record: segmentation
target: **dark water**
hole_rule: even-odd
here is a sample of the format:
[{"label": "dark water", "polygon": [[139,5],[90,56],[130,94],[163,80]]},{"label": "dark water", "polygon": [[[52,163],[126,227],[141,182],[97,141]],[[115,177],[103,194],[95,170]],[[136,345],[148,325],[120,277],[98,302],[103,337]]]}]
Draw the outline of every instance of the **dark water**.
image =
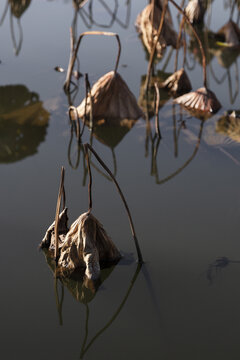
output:
[{"label": "dark water", "polygon": [[[76,166],[78,152],[74,138],[69,160],[70,128],[67,113],[69,102],[62,88],[66,76],[53,70],[56,65],[67,69],[70,44],[69,29],[75,17],[77,34],[87,30],[105,30],[119,33],[122,45],[119,71],[138,100],[142,78],[147,72],[147,55],[134,27],[136,16],[146,6],[147,1],[119,1],[116,19],[112,19],[100,0],[93,1],[93,25],[85,13],[76,14],[71,1],[27,1],[28,6],[18,19],[10,6],[0,28],[0,79],[0,129],[1,269],[1,358],[6,360],[25,359],[195,359],[239,359],[240,307],[240,241],[239,236],[240,202],[239,180],[240,172],[239,129],[234,136],[223,133],[220,120],[226,110],[239,110],[239,57],[230,51],[223,62],[221,51],[213,51],[207,68],[209,85],[223,105],[222,109],[204,123],[168,100],[159,112],[162,137],[157,154],[147,132],[145,119],[139,119],[131,129],[108,132],[103,130],[93,136],[93,146],[111,169],[115,169],[117,177],[130,206],[145,263],[139,271],[126,213],[113,185],[99,170],[93,170],[93,210],[125,257],[116,267],[101,275],[106,278],[95,295],[89,291],[83,293],[80,284],[77,292],[74,283],[57,284],[58,297],[54,277],[38,247],[47,227],[53,221],[61,166],[65,166],[67,201],[71,221],[87,209],[87,179],[84,171],[82,151]],[[91,37],[83,40],[80,50],[81,73],[88,72],[91,84],[114,67],[117,46],[114,38]],[[228,1],[213,1],[212,14],[207,13],[205,19],[212,31],[218,30],[229,18],[230,10]],[[202,69],[196,57],[197,47],[193,44],[193,51],[188,50],[189,74],[194,90],[202,86]],[[173,72],[175,52],[164,70],[169,50],[156,66],[156,71]],[[73,104],[78,105],[85,93],[83,80]],[[91,134],[86,128],[83,141],[89,141]],[[5,0],[0,2],[0,15],[4,13]],[[109,8],[114,9],[115,1],[107,1]],[[219,85],[215,78],[224,79]],[[170,5],[174,19],[176,13]]]}]

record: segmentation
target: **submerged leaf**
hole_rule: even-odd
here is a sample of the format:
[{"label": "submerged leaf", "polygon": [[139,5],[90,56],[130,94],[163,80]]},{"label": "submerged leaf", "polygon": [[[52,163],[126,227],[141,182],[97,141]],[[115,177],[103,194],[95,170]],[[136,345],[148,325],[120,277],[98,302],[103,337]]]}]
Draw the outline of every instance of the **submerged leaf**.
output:
[{"label": "submerged leaf", "polygon": [[240,113],[235,111],[234,111],[229,114],[223,117],[221,117],[217,123],[216,130],[219,133],[227,135],[229,137],[236,142],[240,143]]},{"label": "submerged leaf", "polygon": [[207,112],[214,113],[218,111],[221,107],[221,105],[212,91],[204,87],[197,89],[196,91],[185,94],[175,99],[174,102],[183,105],[188,108],[203,112]]},{"label": "submerged leaf", "polygon": [[[120,75],[111,71],[100,78],[93,86],[91,90],[91,94],[93,107],[93,121],[95,122],[102,119],[129,119],[136,120],[143,115],[143,114],[136,101],[135,97],[128,87],[127,85]],[[90,103],[90,96],[87,96],[87,103],[85,98],[77,109],[79,117],[83,118],[85,114],[85,102],[86,104],[86,114],[89,118],[91,108]]]},{"label": "submerged leaf", "polygon": [[190,91],[191,91],[192,87],[189,79],[187,75],[187,74],[183,68],[180,69],[167,78],[164,82],[160,84],[160,87],[165,88],[169,90],[175,95],[179,95],[184,94]]}]

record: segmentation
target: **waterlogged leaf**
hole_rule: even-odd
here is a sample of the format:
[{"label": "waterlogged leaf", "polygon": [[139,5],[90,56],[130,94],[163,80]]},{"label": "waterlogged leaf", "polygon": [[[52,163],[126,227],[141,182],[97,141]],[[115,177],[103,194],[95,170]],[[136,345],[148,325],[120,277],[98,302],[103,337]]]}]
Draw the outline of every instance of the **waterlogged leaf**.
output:
[{"label": "waterlogged leaf", "polygon": [[206,8],[203,1],[201,0],[190,0],[187,6],[186,7],[185,12],[187,16],[191,23],[199,23],[203,21],[204,13],[205,15]]},{"label": "waterlogged leaf", "polygon": [[218,111],[221,107],[221,105],[212,91],[204,87],[197,89],[196,91],[185,94],[175,99],[174,102],[175,102],[184,106],[188,108],[207,113],[214,113]]},{"label": "waterlogged leaf", "polygon": [[181,95],[187,93],[192,90],[192,87],[189,79],[187,74],[183,68],[174,73],[170,76],[162,83],[161,82],[160,87],[168,89],[174,95]]},{"label": "waterlogged leaf", "polygon": [[232,139],[234,141],[240,143],[240,112],[233,111],[233,112],[222,117],[221,117],[217,123],[216,127],[216,131],[219,133],[226,135]]},{"label": "waterlogged leaf", "polygon": [[[147,5],[144,9],[138,16],[135,23],[137,30],[141,36],[143,43],[147,49],[150,55],[153,47],[153,45],[157,39],[157,34],[162,12],[162,7],[155,5],[154,7],[152,3]],[[177,44],[177,34],[174,30],[170,12],[169,9],[166,13],[162,31],[157,43],[156,52],[157,57],[160,58],[163,56],[163,53],[167,46],[170,45],[176,48]]]},{"label": "waterlogged leaf", "polygon": [[[136,101],[135,97],[126,84],[120,75],[111,71],[100,78],[93,86],[91,90],[93,119],[94,122],[104,119],[129,119],[136,120],[142,116],[143,114]],[[83,119],[85,112],[85,102],[86,104],[86,114],[89,119],[91,107],[90,102],[90,96],[87,96],[87,103],[85,98],[77,109],[79,117]]]}]

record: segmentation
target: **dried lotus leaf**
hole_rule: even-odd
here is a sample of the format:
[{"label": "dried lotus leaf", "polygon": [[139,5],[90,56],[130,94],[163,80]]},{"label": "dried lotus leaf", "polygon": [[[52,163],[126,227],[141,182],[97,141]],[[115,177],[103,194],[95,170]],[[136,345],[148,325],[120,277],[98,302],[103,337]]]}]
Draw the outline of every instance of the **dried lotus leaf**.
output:
[{"label": "dried lotus leaf", "polygon": [[185,12],[188,18],[191,23],[199,23],[203,21],[203,18],[206,10],[202,0],[190,0],[185,10]]},{"label": "dried lotus leaf", "polygon": [[[135,97],[128,87],[127,85],[120,75],[111,71],[100,78],[93,86],[91,90],[93,118],[94,122],[101,119],[129,119],[136,120],[144,114],[139,107],[135,98]],[[83,118],[85,113],[85,102],[86,104],[86,116],[89,117],[90,112],[91,108],[90,101],[90,96],[87,97],[87,104],[85,98],[77,109],[79,117]]]},{"label": "dried lotus leaf", "polygon": [[[137,30],[142,36],[142,40],[150,55],[152,50],[153,46],[157,39],[158,28],[161,18],[162,11],[159,6],[154,6],[154,8],[152,4],[148,4],[138,16],[135,23]],[[158,58],[162,57],[164,51],[168,45],[172,45],[175,49],[177,45],[177,33],[174,31],[172,22],[171,15],[168,8],[166,13],[164,22],[162,32],[157,42],[156,50],[156,54]],[[152,11],[153,13],[153,22],[152,19]]]},{"label": "dried lotus leaf", "polygon": [[175,99],[174,102],[175,102],[184,106],[188,108],[203,112],[215,113],[216,112],[221,108],[221,105],[212,91],[204,87],[197,89],[196,91],[185,94]]},{"label": "dried lotus leaf", "polygon": [[170,76],[162,83],[160,85],[161,88],[164,88],[170,90],[170,92],[174,95],[181,95],[187,93],[192,90],[192,87],[189,79],[184,69],[182,68],[174,73]]},{"label": "dried lotus leaf", "polygon": [[83,214],[71,225],[70,229],[65,238],[65,240],[60,252],[60,256],[58,264],[61,271],[65,274],[70,274],[78,268],[85,268],[85,275],[90,279],[97,279],[100,273],[100,264],[113,263],[118,261],[121,257],[120,253],[99,222],[93,215],[87,212]]},{"label": "dried lotus leaf", "polygon": [[219,133],[226,135],[232,139],[234,141],[240,143],[240,115],[236,115],[238,114],[234,111],[228,115],[221,117],[217,123],[216,127],[216,131]]}]

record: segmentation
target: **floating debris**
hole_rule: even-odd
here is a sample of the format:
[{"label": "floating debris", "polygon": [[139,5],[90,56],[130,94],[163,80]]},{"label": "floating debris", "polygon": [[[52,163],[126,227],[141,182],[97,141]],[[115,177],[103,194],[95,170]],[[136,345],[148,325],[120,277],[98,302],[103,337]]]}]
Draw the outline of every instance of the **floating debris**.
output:
[{"label": "floating debris", "polygon": [[57,66],[53,69],[56,71],[62,73],[66,72],[65,71],[62,67],[58,66]]}]

